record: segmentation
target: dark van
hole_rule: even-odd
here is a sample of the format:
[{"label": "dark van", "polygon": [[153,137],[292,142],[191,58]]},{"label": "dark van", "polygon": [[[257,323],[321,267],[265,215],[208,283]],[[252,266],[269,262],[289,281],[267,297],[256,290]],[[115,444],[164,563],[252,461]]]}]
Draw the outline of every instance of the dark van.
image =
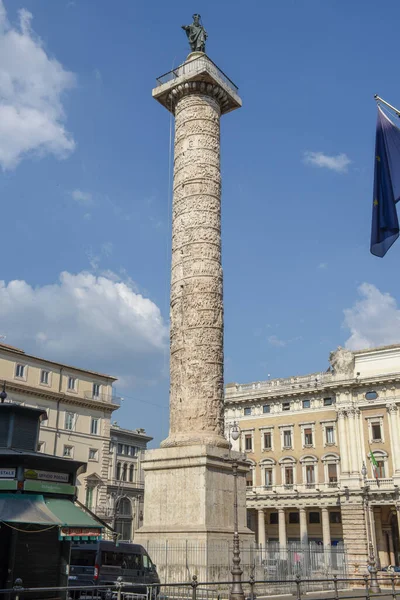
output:
[{"label": "dark van", "polygon": [[[124,590],[136,593],[146,593],[146,586],[152,584],[159,584],[160,582],[156,569],[146,551],[141,545],[122,542],[101,541],[93,543],[72,544],[69,571],[69,587],[97,585],[115,587],[118,578],[122,578]],[[158,595],[158,588],[155,589],[154,597]]]}]

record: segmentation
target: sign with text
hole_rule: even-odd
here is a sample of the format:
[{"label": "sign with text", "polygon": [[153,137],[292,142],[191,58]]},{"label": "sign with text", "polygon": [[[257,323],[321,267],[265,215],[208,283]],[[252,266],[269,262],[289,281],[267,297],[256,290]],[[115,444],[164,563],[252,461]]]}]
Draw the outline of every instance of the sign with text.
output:
[{"label": "sign with text", "polygon": [[47,481],[63,483],[69,483],[69,474],[30,469],[25,469],[24,474],[26,479],[30,479]]},{"label": "sign with text", "polygon": [[60,530],[60,534],[62,537],[71,536],[101,536],[101,527],[97,528],[89,528],[69,527],[62,527]]},{"label": "sign with text", "polygon": [[14,468],[0,468],[0,478],[5,479],[11,479],[15,478],[16,474],[16,469]]},{"label": "sign with text", "polygon": [[48,493],[52,493],[70,495],[75,495],[76,491],[75,486],[67,484],[55,482],[51,482],[32,480],[26,480],[24,483],[24,490],[27,491]]}]

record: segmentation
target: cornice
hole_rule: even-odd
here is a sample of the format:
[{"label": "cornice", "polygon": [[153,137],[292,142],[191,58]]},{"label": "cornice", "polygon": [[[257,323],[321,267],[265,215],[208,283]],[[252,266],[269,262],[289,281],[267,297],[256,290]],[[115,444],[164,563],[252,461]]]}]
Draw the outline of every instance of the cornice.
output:
[{"label": "cornice", "polygon": [[276,389],[261,389],[251,390],[240,393],[238,392],[234,395],[225,396],[224,401],[225,405],[236,405],[241,403],[270,401],[276,399],[310,396],[320,396],[328,392],[333,392],[338,393],[346,391],[360,391],[372,385],[385,385],[389,384],[400,383],[400,373],[397,375],[377,375],[367,378],[360,379],[356,377],[354,378],[324,383],[311,388],[304,388],[284,389],[280,390]]},{"label": "cornice", "polygon": [[113,411],[119,408],[119,406],[115,404],[102,402],[86,398],[82,396],[71,396],[62,392],[57,392],[43,388],[44,389],[21,384],[15,381],[5,380],[7,392],[17,392],[38,399],[45,399],[53,401],[62,401],[63,403],[102,410],[111,414]]}]

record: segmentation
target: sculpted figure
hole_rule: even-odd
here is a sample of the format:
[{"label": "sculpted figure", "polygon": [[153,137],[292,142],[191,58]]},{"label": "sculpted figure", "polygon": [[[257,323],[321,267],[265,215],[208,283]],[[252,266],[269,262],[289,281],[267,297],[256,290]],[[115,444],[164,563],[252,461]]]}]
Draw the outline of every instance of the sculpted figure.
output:
[{"label": "sculpted figure", "polygon": [[200,14],[193,14],[193,23],[190,25],[183,25],[182,27],[185,31],[187,35],[192,52],[205,52],[205,44],[207,37],[207,33],[204,28],[200,21]]},{"label": "sculpted figure", "polygon": [[336,375],[352,375],[354,371],[354,356],[352,352],[339,346],[337,350],[331,353],[329,359],[331,365]]}]

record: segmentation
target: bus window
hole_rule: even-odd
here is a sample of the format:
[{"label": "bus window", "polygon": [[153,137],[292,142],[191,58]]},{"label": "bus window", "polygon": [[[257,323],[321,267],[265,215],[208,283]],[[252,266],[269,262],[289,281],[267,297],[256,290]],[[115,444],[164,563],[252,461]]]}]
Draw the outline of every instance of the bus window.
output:
[{"label": "bus window", "polygon": [[151,571],[152,569],[152,564],[149,558],[146,554],[143,554],[143,565],[145,570],[147,570]]},{"label": "bus window", "polygon": [[126,565],[124,568],[131,570],[141,570],[142,568],[141,554],[124,554],[123,557]]},{"label": "bus window", "polygon": [[109,566],[113,566],[120,567],[121,569],[122,565],[124,556],[122,553],[120,553],[109,551],[103,551],[102,554],[102,565]]},{"label": "bus window", "polygon": [[96,553],[94,550],[76,549],[72,549],[71,554],[70,564],[76,566],[95,566],[95,559]]}]

